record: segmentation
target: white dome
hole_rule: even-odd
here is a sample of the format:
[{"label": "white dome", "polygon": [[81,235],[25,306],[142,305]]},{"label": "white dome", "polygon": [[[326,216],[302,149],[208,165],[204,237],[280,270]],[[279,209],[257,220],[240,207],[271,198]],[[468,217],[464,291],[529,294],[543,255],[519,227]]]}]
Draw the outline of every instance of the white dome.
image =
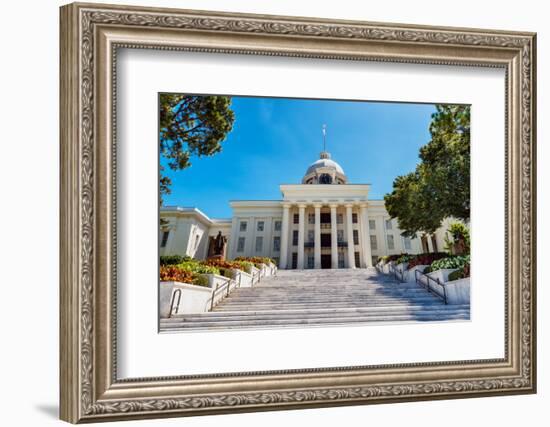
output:
[{"label": "white dome", "polygon": [[330,158],[330,153],[324,151],[320,153],[320,159],[317,160],[309,166],[302,180],[302,184],[347,184],[347,178],[341,166],[336,162]]},{"label": "white dome", "polygon": [[334,161],[329,158],[321,158],[316,161],[309,166],[307,170],[305,175],[308,175],[315,172],[317,169],[326,167],[333,168],[335,169],[337,173],[344,175],[346,175],[345,174],[342,168],[338,163]]}]

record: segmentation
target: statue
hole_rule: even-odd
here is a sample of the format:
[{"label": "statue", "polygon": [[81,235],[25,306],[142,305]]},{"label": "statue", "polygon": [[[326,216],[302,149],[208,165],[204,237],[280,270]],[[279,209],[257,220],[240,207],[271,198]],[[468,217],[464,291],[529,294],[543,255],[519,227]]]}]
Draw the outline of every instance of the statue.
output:
[{"label": "statue", "polygon": [[215,237],[214,242],[214,248],[213,252],[214,256],[224,256],[225,246],[227,242],[227,237],[223,236],[221,231],[219,231],[218,235]]}]

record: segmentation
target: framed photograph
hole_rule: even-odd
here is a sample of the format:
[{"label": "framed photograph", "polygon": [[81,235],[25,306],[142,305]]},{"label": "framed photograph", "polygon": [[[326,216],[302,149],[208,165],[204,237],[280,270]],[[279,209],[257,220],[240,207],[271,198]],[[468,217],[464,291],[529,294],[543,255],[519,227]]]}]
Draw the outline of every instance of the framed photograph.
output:
[{"label": "framed photograph", "polygon": [[434,27],[77,3],[61,7],[61,302],[61,418],[72,423],[162,417],[532,393],[536,391],[536,312],[535,33]]}]

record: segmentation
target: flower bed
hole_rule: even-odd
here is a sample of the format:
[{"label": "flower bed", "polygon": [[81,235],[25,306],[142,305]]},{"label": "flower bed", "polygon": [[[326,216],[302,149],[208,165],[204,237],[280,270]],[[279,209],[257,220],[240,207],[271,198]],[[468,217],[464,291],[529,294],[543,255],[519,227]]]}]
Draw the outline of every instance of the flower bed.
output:
[{"label": "flower bed", "polygon": [[179,264],[183,262],[192,260],[192,258],[188,256],[172,255],[163,255],[165,256],[160,256],[160,264],[161,266],[168,265],[175,265]]},{"label": "flower bed", "polygon": [[470,258],[469,254],[464,256],[448,256],[444,258],[433,261],[430,265],[425,271],[425,273],[435,271],[442,269],[462,269],[465,265],[470,263]]},{"label": "flower bed", "polygon": [[448,257],[448,254],[441,252],[435,252],[433,253],[423,253],[411,256],[411,257],[408,261],[409,265],[409,269],[414,267],[418,265],[431,265],[435,261],[443,258]]},{"label": "flower bed", "polygon": [[199,273],[183,269],[178,266],[160,266],[160,281],[171,281],[192,284],[199,286],[208,286],[209,281],[207,277]]},{"label": "flower bed", "polygon": [[267,257],[237,257],[234,261],[241,262],[246,262],[254,264],[257,268],[261,269],[263,264],[267,265],[271,264],[275,265],[275,263],[271,258]]},{"label": "flower bed", "polygon": [[453,281],[461,279],[470,277],[470,264],[466,263],[463,267],[449,274],[449,281]]},{"label": "flower bed", "polygon": [[220,269],[220,271],[230,269],[236,269],[244,271],[249,271],[252,266],[255,266],[252,262],[240,260],[236,260],[232,261],[223,260],[212,258],[205,261],[204,264],[210,266],[216,267]]}]

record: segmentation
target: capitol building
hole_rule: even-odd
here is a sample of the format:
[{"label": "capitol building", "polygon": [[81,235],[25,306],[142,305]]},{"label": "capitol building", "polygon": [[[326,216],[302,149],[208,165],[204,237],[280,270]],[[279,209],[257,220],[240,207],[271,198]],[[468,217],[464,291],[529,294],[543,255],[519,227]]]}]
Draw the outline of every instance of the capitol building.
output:
[{"label": "capitol building", "polygon": [[198,259],[204,259],[213,254],[213,241],[220,232],[226,238],[225,257],[230,260],[240,256],[263,256],[273,258],[282,269],[359,268],[372,267],[380,256],[403,253],[410,254],[443,250],[446,227],[442,226],[435,234],[429,236],[403,237],[395,219],[391,219],[382,200],[369,199],[370,184],[350,183],[342,167],[331,157],[330,153],[322,151],[319,158],[307,168],[300,184],[280,184],[282,198],[278,200],[234,200],[230,202],[233,214],[231,219],[211,219],[197,208],[172,206],[162,207],[160,211],[162,222],[160,229],[160,255],[186,255]]}]

